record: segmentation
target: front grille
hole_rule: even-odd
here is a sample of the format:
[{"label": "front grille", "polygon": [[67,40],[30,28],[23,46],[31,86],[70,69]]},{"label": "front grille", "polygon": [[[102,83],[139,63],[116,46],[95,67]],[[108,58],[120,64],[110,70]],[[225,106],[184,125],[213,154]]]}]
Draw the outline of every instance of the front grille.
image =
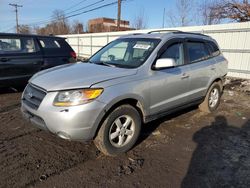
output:
[{"label": "front grille", "polygon": [[28,84],[25,90],[23,95],[23,99],[22,99],[25,104],[31,108],[37,110],[39,107],[42,101],[46,95],[46,92],[43,90],[31,84]]}]

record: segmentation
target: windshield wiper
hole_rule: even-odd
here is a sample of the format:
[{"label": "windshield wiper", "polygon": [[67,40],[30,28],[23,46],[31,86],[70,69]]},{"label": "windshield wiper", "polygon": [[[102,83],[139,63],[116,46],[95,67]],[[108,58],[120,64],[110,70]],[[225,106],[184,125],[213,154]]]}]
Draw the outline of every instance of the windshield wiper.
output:
[{"label": "windshield wiper", "polygon": [[112,67],[117,67],[115,65],[103,62],[104,61],[99,61],[101,62],[90,62],[98,65],[102,65]]}]

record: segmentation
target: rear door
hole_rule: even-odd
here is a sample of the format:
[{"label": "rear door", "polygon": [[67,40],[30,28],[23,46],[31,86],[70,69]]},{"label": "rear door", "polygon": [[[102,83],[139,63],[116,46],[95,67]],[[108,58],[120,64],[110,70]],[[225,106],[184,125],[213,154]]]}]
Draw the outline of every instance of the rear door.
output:
[{"label": "rear door", "polygon": [[42,62],[42,55],[40,50],[36,42],[32,37],[5,36],[0,38],[0,84],[6,86],[22,84],[28,80],[32,75],[40,70]]},{"label": "rear door", "polygon": [[189,90],[188,95],[188,99],[189,101],[193,101],[201,99],[206,94],[207,88],[212,76],[212,69],[213,65],[215,62],[213,58],[211,58],[210,53],[205,41],[197,39],[187,39],[185,43],[185,52],[188,59],[187,62],[189,67],[189,71],[188,75],[190,76]]},{"label": "rear door", "polygon": [[71,59],[72,57],[72,53],[74,52],[71,48],[66,42],[63,38],[49,37],[39,37],[38,40],[43,51],[44,59],[44,63],[42,69],[45,69],[60,65],[73,62],[72,61]]}]

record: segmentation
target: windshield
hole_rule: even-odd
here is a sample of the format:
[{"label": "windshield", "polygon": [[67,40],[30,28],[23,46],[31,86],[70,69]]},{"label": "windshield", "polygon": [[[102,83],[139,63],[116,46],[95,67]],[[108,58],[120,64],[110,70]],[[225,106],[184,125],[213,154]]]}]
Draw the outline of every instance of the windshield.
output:
[{"label": "windshield", "polygon": [[161,39],[155,39],[135,38],[129,38],[125,39],[119,39],[114,41],[110,43],[90,58],[89,61],[92,63],[104,65],[111,66],[126,68],[136,68],[143,64],[147,59],[152,52],[159,43]]}]

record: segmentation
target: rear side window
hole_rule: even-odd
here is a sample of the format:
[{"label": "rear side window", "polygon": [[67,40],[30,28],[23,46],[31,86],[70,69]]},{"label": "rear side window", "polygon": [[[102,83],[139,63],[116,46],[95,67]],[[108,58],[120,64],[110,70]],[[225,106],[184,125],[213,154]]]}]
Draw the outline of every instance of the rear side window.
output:
[{"label": "rear side window", "polygon": [[209,42],[207,43],[210,50],[212,56],[218,56],[220,53],[220,51],[217,45],[213,42]]},{"label": "rear side window", "polygon": [[187,45],[187,51],[189,59],[189,63],[192,63],[207,59],[210,55],[210,54],[204,43],[200,42],[188,42]]},{"label": "rear side window", "polygon": [[48,49],[56,49],[61,48],[61,46],[59,42],[60,41],[54,40],[56,39],[45,38],[43,39],[39,39],[39,41],[42,47]]},{"label": "rear side window", "polygon": [[34,40],[32,39],[34,38],[26,37],[23,37],[19,38],[0,38],[0,54],[7,54],[24,53],[33,53],[39,51],[39,49]]}]

